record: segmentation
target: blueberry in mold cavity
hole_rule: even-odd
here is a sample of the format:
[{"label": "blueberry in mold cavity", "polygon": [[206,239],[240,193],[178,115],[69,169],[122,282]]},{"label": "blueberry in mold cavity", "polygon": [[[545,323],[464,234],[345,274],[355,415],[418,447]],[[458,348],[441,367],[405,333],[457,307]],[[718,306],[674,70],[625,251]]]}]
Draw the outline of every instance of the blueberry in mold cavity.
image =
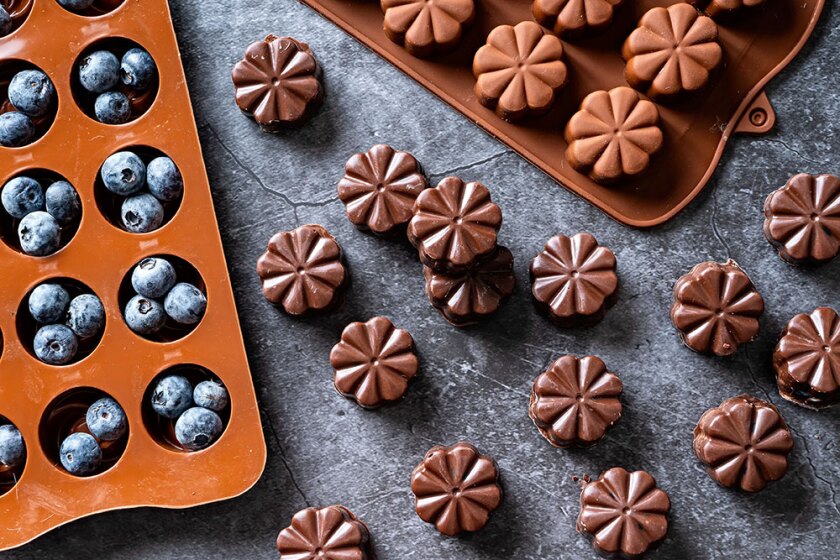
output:
[{"label": "blueberry in mold cavity", "polygon": [[124,228],[128,231],[134,233],[145,233],[153,231],[159,228],[163,222],[164,216],[164,209],[159,200],[152,195],[147,193],[136,195],[124,200],[121,209],[121,217]]},{"label": "blueberry in mold cavity", "polygon": [[229,402],[228,390],[220,383],[212,380],[206,380],[197,384],[193,393],[193,400],[197,406],[209,409],[216,412],[220,412],[228,406]]},{"label": "blueberry in mold cavity", "polygon": [[88,409],[86,413],[85,420],[88,428],[93,436],[103,441],[114,441],[120,439],[127,432],[127,419],[124,410],[113,398],[105,397],[94,402]]},{"label": "blueberry in mold cavity", "polygon": [[67,181],[58,181],[51,184],[45,191],[45,203],[46,211],[51,215],[62,225],[66,225],[77,219],[81,211],[81,203],[77,192],[73,186]]},{"label": "blueberry in mold cavity", "polygon": [[105,124],[123,124],[129,121],[131,117],[131,108],[129,99],[124,93],[116,91],[110,91],[98,95],[94,104],[94,113],[98,121]]},{"label": "blueberry in mold cavity", "polygon": [[47,75],[39,70],[30,69],[18,72],[11,80],[8,87],[8,94],[9,102],[20,112],[31,117],[39,117],[45,115],[51,108],[55,98],[55,87]]},{"label": "blueberry in mold cavity", "polygon": [[91,434],[80,432],[70,434],[65,438],[60,447],[59,453],[62,466],[71,474],[79,476],[84,476],[92,474],[99,468],[102,460],[102,452],[96,439]]},{"label": "blueberry in mold cavity", "polygon": [[0,37],[7,35],[12,31],[13,23],[10,15],[6,9],[0,4]]},{"label": "blueberry in mold cavity", "polygon": [[175,435],[178,442],[189,451],[196,451],[206,448],[218,438],[223,429],[222,420],[216,412],[202,407],[193,407],[181,414],[175,424]]},{"label": "blueberry in mold cavity", "polygon": [[69,10],[74,11],[81,11],[86,9],[93,5],[94,0],[58,0],[58,3],[63,7]]},{"label": "blueberry in mold cavity", "polygon": [[9,468],[16,468],[23,464],[25,459],[26,453],[25,444],[22,436],[19,430],[14,426],[10,424],[0,426],[0,465]]},{"label": "blueberry in mold cavity", "polygon": [[193,388],[189,381],[184,377],[179,375],[169,375],[159,380],[152,393],[151,400],[151,404],[154,411],[159,415],[165,418],[171,419],[175,419],[182,415],[186,410],[193,406]]},{"label": "blueberry in mold cavity", "polygon": [[59,223],[49,213],[42,211],[35,211],[25,216],[18,225],[18,232],[21,248],[25,254],[36,256],[45,256],[55,253],[60,245],[60,235],[61,231]]},{"label": "blueberry in mold cavity", "polygon": [[100,173],[104,185],[109,191],[121,196],[129,196],[141,191],[146,181],[146,168],[141,158],[132,152],[122,151],[109,156],[102,165]]},{"label": "blueberry in mold cavity", "polygon": [[206,296],[196,287],[191,284],[181,282],[175,285],[166,296],[164,303],[164,308],[167,315],[178,323],[191,325],[200,321],[203,316],[206,309]]},{"label": "blueberry in mold cavity", "polygon": [[89,338],[97,335],[104,329],[105,323],[105,309],[100,299],[96,296],[92,294],[83,294],[76,297],[70,302],[67,317],[67,326],[81,339]]},{"label": "blueberry in mold cavity", "polygon": [[157,257],[150,257],[142,260],[134,269],[131,276],[131,284],[136,293],[147,298],[163,298],[172,288],[176,282],[176,272],[173,266],[165,259]]},{"label": "blueberry in mold cavity", "polygon": [[31,142],[36,134],[36,129],[31,119],[22,113],[14,111],[0,114],[0,146],[9,147],[19,147]]},{"label": "blueberry in mold cavity", "polygon": [[12,179],[7,182],[0,193],[0,200],[5,211],[14,218],[21,219],[31,212],[45,209],[45,197],[43,189],[40,183],[34,179],[26,176],[21,176]]},{"label": "blueberry in mold cavity", "polygon": [[153,334],[159,331],[165,325],[166,319],[166,315],[163,307],[159,302],[136,294],[127,304],[124,313],[125,322],[132,331],[138,334],[145,335]]},{"label": "blueberry in mold cavity", "polygon": [[35,335],[33,345],[36,356],[40,361],[50,365],[63,365],[68,363],[75,357],[78,350],[78,340],[76,336],[70,328],[64,325],[58,324],[53,324],[40,327]]},{"label": "blueberry in mold cavity", "polygon": [[50,324],[60,322],[64,316],[70,301],[70,297],[67,291],[59,284],[43,283],[34,288],[28,299],[28,308],[31,315],[38,323],[45,324]]},{"label": "blueberry in mold cavity", "polygon": [[183,189],[183,181],[179,170],[170,157],[161,156],[154,159],[147,165],[147,186],[152,195],[160,200],[165,202],[174,200],[181,196]]},{"label": "blueberry in mold cavity", "polygon": [[143,90],[148,88],[152,82],[157,72],[156,66],[150,54],[144,50],[139,48],[131,48],[123,55],[120,68],[120,76],[122,83],[136,90]]},{"label": "blueberry in mold cavity", "polygon": [[111,51],[101,50],[85,56],[80,65],[78,71],[78,75],[79,81],[83,88],[92,93],[102,93],[115,87],[120,82],[120,61]]}]

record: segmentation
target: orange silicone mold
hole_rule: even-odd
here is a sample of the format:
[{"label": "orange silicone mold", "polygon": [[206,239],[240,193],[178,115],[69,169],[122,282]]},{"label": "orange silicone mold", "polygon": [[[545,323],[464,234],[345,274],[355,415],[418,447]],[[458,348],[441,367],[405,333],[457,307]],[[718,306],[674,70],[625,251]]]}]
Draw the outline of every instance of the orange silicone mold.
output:
[{"label": "orange silicone mold", "polygon": [[[0,148],[0,185],[26,170],[46,170],[71,182],[79,193],[83,209],[77,232],[55,255],[39,258],[22,254],[4,229],[0,252],[0,415],[19,428],[27,446],[27,461],[14,488],[0,495],[0,513],[6,530],[0,532],[0,550],[18,546],[57,526],[97,512],[140,506],[182,508],[233,497],[252,487],[264,469],[266,451],[261,424],[183,70],[166,0],[99,1],[97,10],[83,16],[63,9],[55,0],[24,1],[30,14],[12,34],[0,40],[0,67],[22,61],[42,69],[52,78],[59,99],[55,119],[38,140],[22,148]],[[184,179],[184,194],[176,211],[160,229],[146,234],[129,234],[111,223],[98,204],[94,192],[100,165],[112,153],[130,146],[146,146],[172,157]],[[74,100],[71,72],[79,54],[92,44],[114,37],[128,39],[149,51],[159,70],[159,89],[149,109],[132,122],[118,126],[100,124],[84,113]],[[149,255],[172,255],[189,264],[201,277],[208,302],[205,316],[195,329],[178,339],[149,340],[133,333],[122,320],[120,285],[135,263]],[[86,356],[67,366],[50,366],[37,361],[19,335],[24,298],[37,284],[52,278],[70,279],[100,296],[107,312],[106,325],[99,344]],[[195,367],[223,380],[231,396],[226,428],[219,440],[205,450],[189,453],[164,443],[144,419],[144,399],[150,383],[164,370],[181,366]],[[101,474],[75,478],[57,465],[55,444],[68,410],[82,409],[93,396],[104,393],[113,397],[123,406],[130,424],[125,446]]]}]

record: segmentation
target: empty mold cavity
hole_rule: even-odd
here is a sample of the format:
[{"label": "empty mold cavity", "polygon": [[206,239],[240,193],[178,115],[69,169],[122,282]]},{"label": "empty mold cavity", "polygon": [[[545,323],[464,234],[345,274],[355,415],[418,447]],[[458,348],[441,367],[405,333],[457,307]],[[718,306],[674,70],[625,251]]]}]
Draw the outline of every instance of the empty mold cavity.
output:
[{"label": "empty mold cavity", "polygon": [[27,457],[26,443],[23,440],[23,450],[22,455],[19,451],[19,446],[15,445],[13,441],[14,437],[9,432],[18,430],[16,426],[4,416],[0,416],[0,430],[3,430],[2,438],[7,441],[4,442],[3,459],[9,460],[8,463],[0,461],[0,497],[13,489],[20,479],[24,469]]},{"label": "empty mold cavity", "polygon": [[[47,406],[39,425],[39,439],[43,452],[50,462],[63,472],[69,475],[62,465],[60,455],[60,447],[65,438],[74,433],[90,433],[85,419],[88,408],[97,400],[111,396],[103,391],[89,387],[73,388],[58,396]],[[102,459],[98,469],[86,476],[92,476],[107,471],[117,463],[125,450],[131,426],[129,425],[124,436],[114,441],[103,441],[97,440],[102,453]]]},{"label": "empty mold cavity", "polygon": [[[30,62],[14,59],[7,60],[0,61],[0,114],[19,112],[10,100],[8,92],[11,81],[18,73],[28,70],[44,71]],[[33,143],[45,135],[54,122],[58,106],[58,92],[55,87],[55,80],[45,72],[53,85],[54,92],[51,104],[43,115],[27,117],[31,123],[34,133],[27,140],[14,145],[0,146],[0,149],[14,149],[24,147]]]},{"label": "empty mold cavity", "polygon": [[0,41],[7,37],[13,33],[24,24],[32,8],[33,0],[0,0],[0,4],[10,17],[11,22],[8,31],[4,34],[0,34]]},{"label": "empty mold cavity", "polygon": [[[55,0],[60,6],[73,13],[87,17],[97,17],[111,12],[121,6],[125,0],[94,0],[88,5],[79,9],[74,9],[72,2],[62,2]],[[87,2],[77,2],[76,6],[87,4]]]},{"label": "empty mold cavity", "polygon": [[[190,452],[179,443],[175,435],[175,424],[178,419],[170,419],[157,414],[152,405],[152,400],[159,381],[167,376],[176,375],[186,378],[194,389],[197,384],[203,381],[214,381],[227,387],[221,379],[208,369],[198,365],[184,364],[168,368],[155,377],[147,388],[143,397],[142,407],[142,416],[144,425],[150,435],[158,444],[167,449],[186,453]],[[217,412],[222,422],[223,429],[221,433],[208,447],[212,447],[224,434],[230,420],[231,408],[231,403],[229,402],[223,410]],[[232,397],[228,388],[228,395],[231,400]]]}]

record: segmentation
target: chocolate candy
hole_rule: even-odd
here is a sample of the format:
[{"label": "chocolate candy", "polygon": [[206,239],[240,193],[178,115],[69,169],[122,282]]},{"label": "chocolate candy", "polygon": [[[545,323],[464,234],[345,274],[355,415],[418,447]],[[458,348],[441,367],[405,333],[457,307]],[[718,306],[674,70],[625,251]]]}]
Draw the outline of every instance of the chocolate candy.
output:
[{"label": "chocolate candy", "polygon": [[475,16],[474,0],[436,0],[432,2],[425,0],[381,0],[380,4],[384,14],[384,30],[389,39],[402,46],[415,57],[422,57],[448,52],[455,48],[461,40],[464,28],[472,22]]},{"label": "chocolate candy", "polygon": [[612,251],[599,245],[596,239],[588,233],[579,233],[571,237],[557,235],[547,241],[542,252],[533,259],[530,268],[533,298],[538,309],[561,327],[591,326],[602,320],[608,308],[616,303],[618,296],[618,280],[615,255]]},{"label": "chocolate candy", "polygon": [[826,307],[821,307],[808,314],[798,314],[789,321],[774,351],[773,362],[780,395],[790,401],[805,407],[815,409],[823,408],[840,402],[840,319],[836,310]]},{"label": "chocolate candy", "polygon": [[674,300],[671,310],[671,319],[686,346],[697,352],[725,356],[732,354],[742,345],[757,339],[759,332],[759,318],[764,310],[764,301],[745,272],[731,259],[725,263],[707,262],[696,265],[692,270],[677,281],[673,289]]},{"label": "chocolate candy", "polygon": [[745,7],[754,7],[763,4],[765,0],[687,0],[699,9],[703,9],[709,16],[717,18],[729,15],[741,10]]},{"label": "chocolate candy", "polygon": [[698,91],[709,82],[709,73],[719,66],[722,58],[722,52],[718,39],[718,27],[711,18],[701,15],[689,4],[679,3],[666,8],[657,7],[650,10],[642,17],[637,28],[628,38],[624,44],[622,53],[627,63],[625,75],[630,85],[656,99],[675,96],[685,92]]},{"label": "chocolate candy", "polygon": [[500,245],[491,257],[481,262],[468,272],[456,275],[435,272],[430,267],[424,267],[425,291],[431,303],[445,319],[455,326],[463,327],[474,323],[498,310],[501,305],[512,293],[515,287],[515,277],[513,271],[513,254],[506,248]]},{"label": "chocolate candy", "polygon": [[601,555],[621,559],[637,559],[660,544],[667,536],[670,501],[667,493],[657,487],[655,479],[645,471],[629,472],[619,466],[606,471],[597,480],[585,482],[580,498],[580,511],[577,521],[577,530],[592,540],[593,547]]},{"label": "chocolate candy", "polygon": [[798,174],[790,179],[785,186],[771,193],[765,201],[764,210],[765,217],[764,232],[767,239],[777,250],[780,257],[790,264],[818,264],[830,261],[840,253],[840,178],[830,175],[813,176],[806,174]]},{"label": "chocolate candy", "polygon": [[624,0],[533,0],[532,11],[535,19],[542,25],[553,30],[557,34],[566,37],[593,31],[606,27],[612,22],[614,9]]},{"label": "chocolate candy", "polygon": [[574,445],[589,446],[603,438],[607,430],[620,419],[622,411],[620,397],[624,386],[616,375],[607,371],[604,363],[600,358],[593,356],[578,357],[567,355],[556,360],[549,369],[535,379],[532,386],[529,410],[530,417],[543,436],[555,447],[568,447]]},{"label": "chocolate candy", "polygon": [[537,23],[526,21],[513,26],[503,25],[495,28],[488,36],[487,43],[478,50],[474,58],[472,69],[476,78],[475,93],[480,103],[495,110],[502,119],[514,121],[529,115],[539,115],[549,110],[554,103],[555,93],[566,84],[568,76],[566,65],[562,60],[563,54],[562,42],[555,36],[545,33]]},{"label": "chocolate candy", "polygon": [[416,499],[416,513],[425,521],[433,524],[443,534],[453,536],[465,531],[476,531],[486,526],[490,515],[501,503],[502,495],[498,470],[495,463],[490,457],[483,455],[470,443],[460,442],[448,447],[438,446],[431,448],[422,461],[412,472],[411,487]]},{"label": "chocolate candy", "polygon": [[276,544],[281,560],[373,560],[374,556],[371,546],[370,536],[367,527],[346,508],[338,505],[319,508],[311,507],[297,512],[292,519],[291,525],[280,532]]},{"label": "chocolate candy", "polygon": [[457,177],[446,177],[434,188],[425,190],[418,196],[413,209],[413,216],[408,227],[408,239],[418,249],[421,262],[436,271],[457,274],[468,271],[483,257],[489,256],[496,248],[497,234],[502,222],[501,210],[491,199],[489,190],[479,182],[466,183]]},{"label": "chocolate candy", "polygon": [[700,461],[706,465],[708,474],[717,482],[726,487],[736,487],[748,492],[756,492],[762,490],[768,482],[782,478],[788,469],[788,456],[793,447],[792,435],[775,406],[760,399],[747,395],[742,395],[725,400],[719,407],[711,409],[704,413],[694,430],[694,451]]},{"label": "chocolate candy", "polygon": [[302,123],[320,103],[323,97],[323,87],[320,79],[321,70],[309,46],[290,37],[279,37],[270,34],[265,40],[253,43],[246,49],[244,58],[234,66],[232,73],[236,102],[243,113],[255,120],[265,132],[273,132]]},{"label": "chocolate candy", "polygon": [[385,317],[376,317],[364,323],[356,322],[349,324],[342,333],[340,342],[334,346],[330,354],[330,362],[335,371],[334,382],[337,391],[343,395],[354,400],[361,406],[367,408],[376,408],[387,402],[397,401],[403,397],[410,381],[418,372],[418,360],[414,350],[414,340],[407,331],[395,328],[391,321]]},{"label": "chocolate candy", "polygon": [[348,217],[352,223],[361,229],[382,235],[390,233],[405,226],[411,218],[414,201],[421,192],[429,186],[416,159],[409,153],[398,151],[387,145],[376,145],[366,152],[353,155],[346,164],[344,176],[339,183],[337,188],[339,197],[345,205]]},{"label": "chocolate candy", "polygon": [[335,238],[320,225],[305,225],[293,230],[275,234],[269,241],[267,251],[258,259],[257,272],[262,282],[263,293],[267,300],[283,309],[291,315],[301,315],[313,310],[326,310],[340,303],[345,286],[349,281],[349,273],[344,264],[341,250]]},{"label": "chocolate candy", "polygon": [[637,92],[627,87],[618,87],[608,91],[597,91],[590,94],[584,99],[579,110],[569,121],[565,130],[565,138],[569,145],[566,151],[566,157],[573,169],[585,174],[598,183],[610,183],[627,176],[637,175],[648,169],[650,157],[660,149],[663,143],[663,133],[659,126],[659,112],[654,104],[641,98]]}]

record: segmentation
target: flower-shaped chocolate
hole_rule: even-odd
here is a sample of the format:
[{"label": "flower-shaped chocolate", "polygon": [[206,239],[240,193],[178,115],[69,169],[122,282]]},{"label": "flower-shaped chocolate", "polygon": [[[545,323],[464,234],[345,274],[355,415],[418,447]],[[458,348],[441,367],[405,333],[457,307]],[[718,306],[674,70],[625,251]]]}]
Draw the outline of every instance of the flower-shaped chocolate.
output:
[{"label": "flower-shaped chocolate", "polygon": [[808,314],[798,314],[789,321],[776,347],[773,357],[773,362],[780,394],[788,400],[809,408],[822,408],[840,402],[840,318],[836,310],[826,307],[821,307]]},{"label": "flower-shaped chocolate", "polygon": [[424,190],[416,199],[411,220],[408,227],[408,237],[412,244],[418,248],[420,260],[425,265],[437,271],[455,274],[467,271],[481,258],[487,256],[496,248],[497,234],[502,222],[501,210],[491,199],[490,192],[483,184],[476,182],[467,183],[456,177],[446,177],[434,188]]},{"label": "flower-shaped chocolate", "polygon": [[722,58],[722,50],[718,41],[718,27],[711,18],[701,15],[689,4],[679,3],[667,7],[654,7],[641,18],[637,29],[633,31],[624,44],[622,53],[627,63],[625,74],[628,81],[632,86],[653,98],[662,98],[699,90],[708,83],[711,71],[718,67]]},{"label": "flower-shaped chocolate", "polygon": [[301,315],[311,310],[321,310],[331,307],[339,302],[349,276],[343,262],[341,250],[334,237],[322,227],[317,225],[305,225],[291,231],[277,233],[269,241],[267,251],[258,259],[257,272],[262,282],[263,293],[267,300],[293,315]]},{"label": "flower-shaped chocolate", "polygon": [[658,124],[659,114],[655,105],[649,101],[641,99],[637,92],[627,87],[618,87],[608,91],[597,91],[590,94],[583,100],[580,110],[571,118],[566,127],[565,138],[569,145],[566,152],[567,159],[573,168],[581,173],[586,173],[594,182],[605,183],[616,181],[625,176],[638,175],[648,168],[651,155],[659,150],[663,142],[663,133]]},{"label": "flower-shaped chocolate", "polygon": [[559,35],[566,36],[592,31],[608,26],[612,21],[614,8],[621,4],[624,0],[533,0],[532,11],[535,18],[541,25],[551,29]]},{"label": "flower-shaped chocolate", "polygon": [[298,124],[308,117],[323,97],[323,87],[320,80],[320,68],[308,45],[292,38],[269,35],[265,40],[253,43],[246,49],[244,58],[234,66],[232,73],[236,103],[245,114],[255,120],[264,131],[276,132],[283,128]]},{"label": "flower-shaped chocolate", "polygon": [[494,254],[489,258],[480,262],[468,272],[456,275],[435,272],[430,268],[424,266],[425,290],[431,303],[445,319],[455,326],[466,326],[475,323],[498,310],[501,305],[512,293],[515,287],[515,276],[513,270],[513,254],[506,248],[500,245]]},{"label": "flower-shaped chocolate", "polygon": [[561,327],[590,326],[602,320],[607,310],[618,300],[618,277],[616,273],[616,259],[613,251],[599,245],[596,239],[589,233],[579,233],[571,237],[557,235],[547,241],[542,252],[533,259],[530,268],[532,294],[537,308]]},{"label": "flower-shaped chocolate", "polygon": [[554,446],[567,447],[574,445],[589,446],[602,439],[608,429],[620,419],[622,411],[620,399],[623,388],[621,381],[616,375],[607,371],[604,362],[595,356],[578,357],[567,355],[556,360],[549,369],[538,376],[533,382],[530,401],[529,415],[543,436]]},{"label": "flower-shaped chocolate", "polygon": [[548,111],[554,103],[556,91],[562,88],[567,82],[567,68],[562,60],[563,52],[562,42],[555,36],[545,33],[537,23],[526,21],[513,26],[503,25],[496,27],[488,36],[487,43],[478,50],[473,61],[473,73],[477,79],[475,90],[479,102],[490,108],[494,108],[499,116],[506,120],[513,121],[528,115],[536,115]]},{"label": "flower-shaped chocolate", "polygon": [[708,410],[703,415],[694,430],[694,451],[700,461],[706,465],[708,474],[717,482],[726,487],[736,487],[748,492],[756,492],[762,490],[768,482],[782,478],[788,469],[787,457],[794,446],[791,433],[775,406],[762,400],[745,394],[725,400],[719,407]]},{"label": "flower-shaped chocolate", "polygon": [[830,175],[813,176],[806,174],[798,174],[790,179],[784,187],[771,193],[765,201],[764,210],[765,217],[764,232],[767,239],[777,250],[782,259],[792,264],[817,264],[830,261],[840,253],[840,178]]},{"label": "flower-shaped chocolate", "polygon": [[401,151],[397,151],[386,145],[375,145],[367,152],[353,155],[346,164],[344,176],[337,186],[339,197],[345,205],[347,214],[351,222],[361,229],[370,230],[377,234],[387,234],[408,223],[412,216],[412,210],[416,197],[429,185],[417,161],[411,154]]},{"label": "flower-shaped chocolate", "polygon": [[455,48],[461,40],[464,28],[472,22],[475,16],[475,7],[474,0],[381,0],[381,7],[384,12],[384,32],[394,42],[401,45],[414,56],[423,57],[447,52]]},{"label": "flower-shaped chocolate", "polygon": [[668,518],[670,510],[670,501],[667,493],[657,487],[655,479],[645,471],[629,472],[619,466],[606,471],[597,480],[586,482],[580,497],[580,511],[577,521],[577,530],[592,539],[593,546],[599,554],[620,559],[638,558],[661,543],[665,539],[668,529]]},{"label": "flower-shaped chocolate", "polygon": [[416,499],[416,513],[425,521],[433,524],[441,533],[452,536],[464,531],[477,531],[485,526],[491,513],[499,506],[502,496],[497,467],[491,458],[481,454],[472,444],[460,442],[448,447],[434,446],[412,473],[411,487]]},{"label": "flower-shaped chocolate", "polygon": [[281,560],[372,560],[374,556],[371,549],[369,532],[366,526],[347,509],[341,506],[335,505],[322,508],[311,507],[297,512],[292,519],[291,525],[280,532],[276,544]]},{"label": "flower-shaped chocolate", "polygon": [[759,333],[759,318],[764,310],[764,301],[745,272],[732,260],[725,263],[708,262],[700,263],[676,282],[673,292],[674,300],[671,311],[671,318],[683,341],[688,347],[697,352],[725,356],[734,353],[740,346],[757,338]]},{"label": "flower-shaped chocolate", "polygon": [[364,408],[375,408],[387,402],[395,401],[403,397],[407,389],[409,381],[416,375],[418,368],[418,360],[414,350],[414,341],[407,331],[395,328],[391,321],[385,317],[376,317],[364,323],[354,322],[347,326],[342,333],[340,342],[334,346],[330,354],[330,362],[335,371],[334,384],[339,393],[354,400]]},{"label": "flower-shaped chocolate", "polygon": [[698,8],[704,10],[706,14],[715,18],[728,15],[745,8],[755,7],[763,4],[765,0],[687,0]]}]

